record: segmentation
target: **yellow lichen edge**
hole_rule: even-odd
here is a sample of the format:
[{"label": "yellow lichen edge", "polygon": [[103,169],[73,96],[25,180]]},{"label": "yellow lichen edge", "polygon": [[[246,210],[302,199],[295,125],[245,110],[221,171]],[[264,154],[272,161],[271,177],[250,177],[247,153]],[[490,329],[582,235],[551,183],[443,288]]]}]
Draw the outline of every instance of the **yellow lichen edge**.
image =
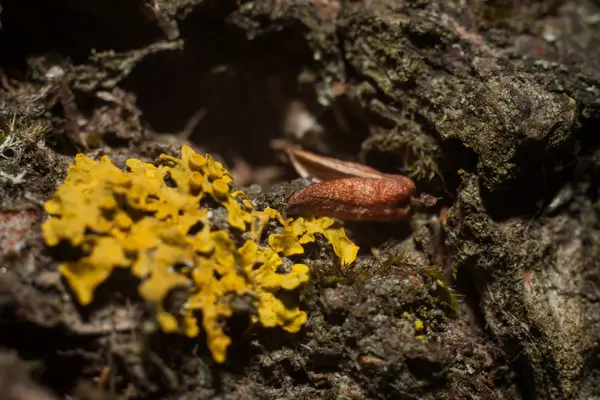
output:
[{"label": "yellow lichen edge", "polygon": [[[115,268],[123,268],[142,281],[138,289],[142,298],[156,306],[158,323],[164,332],[181,332],[190,337],[198,336],[201,326],[206,333],[208,346],[214,359],[221,364],[225,359],[230,340],[223,330],[223,320],[232,314],[231,298],[249,293],[256,302],[256,313],[252,321],[266,327],[279,327],[290,332],[298,332],[307,319],[306,313],[295,307],[287,306],[277,298],[278,291],[295,289],[309,280],[308,266],[296,263],[285,270],[282,257],[304,253],[303,245],[315,241],[315,234],[320,233],[327,239],[344,265],[355,261],[358,249],[347,237],[344,231],[329,218],[302,218],[286,221],[275,209],[254,210],[245,193],[231,189],[232,178],[228,171],[209,155],[197,155],[189,146],[182,146],[180,158],[163,155],[158,166],[133,159],[126,161],[127,171],[120,170],[105,156],[98,162],[80,153],[70,167],[65,181],[45,205],[45,210],[51,217],[42,226],[46,244],[54,247],[63,241],[83,251],[85,257],[64,263],[59,268],[80,303],[86,305],[92,303],[95,289],[110,276]],[[216,229],[212,222],[212,213],[200,204],[207,195],[227,210],[228,225],[242,234],[234,238],[229,231]],[[165,310],[164,299],[176,287],[190,294],[182,310]],[[273,221],[281,227],[264,240],[262,235],[267,225],[272,226]],[[200,325],[197,320],[200,310],[202,320]]]}]

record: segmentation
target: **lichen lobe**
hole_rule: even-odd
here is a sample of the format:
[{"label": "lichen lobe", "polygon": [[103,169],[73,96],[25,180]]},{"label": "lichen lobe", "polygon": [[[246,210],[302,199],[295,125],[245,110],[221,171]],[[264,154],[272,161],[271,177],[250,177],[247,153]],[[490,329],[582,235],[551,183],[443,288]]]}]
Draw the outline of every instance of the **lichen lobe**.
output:
[{"label": "lichen lobe", "polygon": [[[292,266],[283,272],[283,258],[304,253],[303,245],[316,241],[315,233],[322,234],[330,243],[343,264],[350,264],[356,257],[358,247],[349,240],[341,227],[328,218],[302,218],[286,220],[274,209],[255,210],[243,191],[233,189],[231,174],[209,155],[199,155],[187,146],[182,146],[181,159],[163,154],[157,166],[134,159],[127,160],[127,172],[118,168],[105,156],[98,162],[82,154],[77,155],[64,183],[45,205],[45,210],[51,217],[42,226],[46,245],[53,247],[64,242],[86,254],[77,260],[63,262],[59,268],[80,304],[87,305],[93,301],[96,288],[110,277],[116,268],[126,269],[140,281],[138,292],[145,301],[155,305],[159,325],[165,333],[179,332],[193,338],[204,328],[212,356],[218,362],[225,362],[227,348],[231,341],[224,329],[224,320],[233,315],[232,298],[249,294],[255,301],[252,322],[268,328],[279,327],[289,332],[298,332],[308,317],[297,305],[286,305],[277,297],[280,291],[294,290],[309,281],[308,265],[289,262]],[[213,222],[213,213],[203,204],[208,199],[226,209],[228,229],[218,229]],[[182,308],[176,312],[165,307],[165,300],[171,291],[182,288],[189,294]],[[278,227],[264,234],[273,221]]]}]

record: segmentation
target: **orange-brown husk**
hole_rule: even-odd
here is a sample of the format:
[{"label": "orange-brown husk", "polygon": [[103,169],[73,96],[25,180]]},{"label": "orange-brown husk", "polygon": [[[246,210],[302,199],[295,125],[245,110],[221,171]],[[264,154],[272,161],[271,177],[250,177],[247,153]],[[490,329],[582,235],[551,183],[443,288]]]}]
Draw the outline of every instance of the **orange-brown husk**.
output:
[{"label": "orange-brown husk", "polygon": [[416,189],[414,182],[408,178],[399,176],[394,179],[368,178],[346,178],[327,181],[314,184],[300,190],[291,196],[284,211],[287,216],[301,215],[324,216],[351,221],[363,221],[396,222],[408,219],[412,215],[411,198]]}]

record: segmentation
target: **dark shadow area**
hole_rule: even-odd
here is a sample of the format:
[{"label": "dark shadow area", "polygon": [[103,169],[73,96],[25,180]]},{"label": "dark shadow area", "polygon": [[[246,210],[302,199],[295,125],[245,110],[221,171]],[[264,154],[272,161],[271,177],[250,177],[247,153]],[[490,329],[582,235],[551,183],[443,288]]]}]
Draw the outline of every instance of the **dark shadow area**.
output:
[{"label": "dark shadow area", "polygon": [[192,15],[181,25],[181,32],[186,44],[183,52],[154,55],[146,58],[123,84],[125,88],[136,93],[139,105],[152,130],[161,133],[176,133],[185,129],[187,123],[194,114],[199,113],[203,115],[193,130],[191,140],[210,151],[221,154],[228,161],[238,156],[252,164],[276,163],[274,152],[268,146],[269,140],[280,136],[280,125],[286,103],[290,98],[299,96],[297,78],[302,69],[310,64],[313,54],[302,39],[302,32],[293,27],[249,41],[242,32],[226,23],[214,21],[203,16]]},{"label": "dark shadow area", "polygon": [[[365,120],[364,115],[366,111],[358,102],[354,101],[347,96],[341,95],[336,98],[329,107],[328,106],[320,117],[319,121],[325,128],[327,134],[323,139],[327,144],[333,153],[328,156],[346,159],[357,162],[356,155],[360,150],[362,142],[370,135],[370,129]],[[311,100],[315,102],[318,95],[314,93]],[[315,108],[319,106],[315,104]]]},{"label": "dark shadow area", "polygon": [[[108,305],[120,305],[135,304],[141,302],[141,298],[138,289],[140,284],[138,279],[130,274],[129,271],[122,268],[115,268],[111,275],[94,290],[92,303],[84,306],[74,300],[75,307],[83,321],[88,322],[97,317],[97,312],[107,308]],[[70,285],[64,277],[63,283],[70,293],[72,299],[77,299]]]},{"label": "dark shadow area", "polygon": [[553,200],[568,182],[576,183],[583,182],[585,187],[583,194],[592,201],[596,201],[599,195],[600,181],[600,165],[597,159],[600,146],[600,137],[597,133],[597,128],[600,123],[600,111],[589,115],[580,117],[580,125],[576,133],[572,135],[571,143],[563,145],[560,152],[551,153],[545,152],[541,149],[533,149],[527,144],[520,145],[514,162],[522,169],[530,172],[513,184],[510,191],[492,193],[481,188],[482,200],[489,215],[496,220],[501,220],[516,216],[530,218],[539,215]]},{"label": "dark shadow area", "polygon": [[437,386],[442,387],[446,380],[447,372],[443,367],[445,366],[436,360],[429,359],[421,356],[412,357],[408,356],[406,360],[407,367],[411,374],[418,379],[430,381]]},{"label": "dark shadow area", "polygon": [[0,326],[0,345],[4,348],[18,349],[18,356],[24,360],[39,363],[39,371],[35,371],[40,383],[46,385],[58,394],[68,393],[74,386],[77,380],[83,378],[82,369],[85,364],[89,362],[81,349],[88,348],[94,337],[78,337],[70,335],[65,330],[58,328],[44,328],[34,324],[14,321],[10,313],[4,312],[3,317],[3,322]]},{"label": "dark shadow area", "polygon": [[0,40],[0,63],[5,67],[12,67],[23,70],[25,58],[31,55],[52,51],[66,55],[75,63],[85,62],[92,50],[101,51],[107,50],[124,51],[145,46],[165,38],[158,26],[143,11],[146,2],[142,0],[131,1],[109,0],[100,2],[92,0],[58,0],[54,1],[24,0],[4,0],[2,6]]},{"label": "dark shadow area", "polygon": [[344,221],[344,227],[351,240],[360,246],[361,250],[368,254],[370,248],[377,248],[387,242],[394,241],[402,241],[408,238],[413,232],[410,221],[394,223],[374,222],[360,221],[362,222]]},{"label": "dark shadow area", "polygon": [[[593,387],[589,388],[589,393],[596,393],[600,392],[600,375],[598,372],[600,369],[600,346],[596,345],[595,347],[588,352],[585,358],[585,364],[586,368],[584,373],[590,376],[589,382],[594,382]],[[593,378],[594,375],[597,378]]]},{"label": "dark shadow area", "polygon": [[[457,172],[461,169],[470,173],[475,173],[477,169],[477,155],[473,149],[466,147],[459,139],[451,139],[441,142],[441,146],[444,156],[440,168],[443,174],[447,194],[455,195],[461,182],[461,179]],[[452,204],[456,199],[451,200]]]},{"label": "dark shadow area", "polygon": [[[473,312],[477,326],[482,330],[485,330],[486,324],[484,313],[480,306],[482,292],[484,291],[489,283],[490,277],[484,276],[481,272],[477,274],[478,268],[470,261],[465,261],[465,263],[458,268],[456,272],[454,288],[464,296],[464,301]],[[478,279],[475,275],[479,275]]]},{"label": "dark shadow area", "polygon": [[574,180],[581,183],[585,186],[585,194],[591,201],[596,202],[600,196],[600,136],[597,129],[600,125],[600,110],[596,110],[594,114],[586,118],[582,118],[582,125],[577,135],[579,139],[577,157],[577,161],[574,172]]},{"label": "dark shadow area", "polygon": [[560,190],[568,180],[572,178],[574,167],[574,143],[564,145],[559,152],[550,153],[541,148],[539,143],[521,143],[512,162],[519,166],[519,178],[511,182],[509,190],[492,192],[481,186],[481,198],[487,212],[492,219],[500,221],[517,216],[528,218],[538,215]]},{"label": "dark shadow area", "polygon": [[[485,317],[484,311],[481,306],[482,296],[493,278],[486,272],[479,268],[471,262],[467,261],[456,271],[456,281],[455,286],[456,290],[464,296],[463,300],[472,311],[475,318],[474,321],[481,330],[489,333],[488,322]],[[524,351],[523,343],[516,342],[513,337],[509,336],[500,338],[501,342],[500,344],[504,349],[509,366],[515,371],[521,392],[524,394],[524,399],[536,399],[536,388],[533,375],[534,371]]]}]

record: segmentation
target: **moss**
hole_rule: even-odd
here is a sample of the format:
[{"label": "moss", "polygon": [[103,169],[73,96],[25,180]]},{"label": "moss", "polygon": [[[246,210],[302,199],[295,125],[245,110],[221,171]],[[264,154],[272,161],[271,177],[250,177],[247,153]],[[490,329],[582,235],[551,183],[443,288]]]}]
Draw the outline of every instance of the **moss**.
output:
[{"label": "moss", "polygon": [[[120,170],[105,156],[98,162],[82,154],[77,155],[64,183],[44,206],[51,218],[42,226],[47,246],[55,246],[65,241],[87,254],[82,258],[64,263],[59,267],[81,305],[89,305],[94,299],[94,290],[118,268],[124,268],[141,281],[138,290],[142,298],[156,307],[158,321],[164,333],[179,332],[191,337],[197,336],[201,328],[197,320],[200,311],[202,323],[213,358],[218,362],[224,362],[230,341],[223,328],[223,321],[234,313],[231,302],[234,297],[250,294],[255,300],[255,311],[251,322],[267,327],[280,327],[289,332],[298,332],[306,320],[306,313],[296,306],[284,304],[278,297],[278,292],[296,289],[308,281],[310,272],[305,264],[283,262],[286,257],[304,253],[303,245],[316,241],[315,234],[322,234],[330,243],[343,264],[353,263],[359,249],[346,236],[343,230],[329,218],[304,218],[286,220],[274,209],[255,210],[244,193],[231,188],[232,178],[228,171],[211,157],[198,155],[189,147],[183,145],[180,158],[161,154],[159,166],[134,159],[126,161],[128,171]],[[212,211],[203,206],[208,198],[226,209],[229,229],[217,229],[212,220]],[[186,290],[189,295],[182,309],[177,313],[167,311],[164,303],[169,293],[178,288]],[[263,240],[266,228],[273,229],[273,223],[277,227]]]},{"label": "moss", "polygon": [[424,134],[418,124],[413,121],[400,118],[393,129],[376,132],[362,144],[363,153],[389,154],[398,155],[403,163],[402,172],[414,180],[425,183],[429,183],[437,177],[443,185],[443,178],[441,174],[439,165],[441,158],[441,151],[440,147],[433,138]]},{"label": "moss", "polygon": [[[557,162],[571,150],[573,129],[577,116],[577,108],[561,90],[549,90],[535,81],[541,77],[515,70],[493,59],[481,59],[472,65],[465,63],[461,52],[450,49],[470,43],[479,47],[486,39],[470,33],[457,23],[444,24],[438,19],[424,19],[405,9],[410,17],[400,18],[385,11],[370,17],[359,15],[349,16],[345,22],[342,42],[346,57],[355,74],[369,83],[356,91],[358,102],[370,111],[376,121],[386,120],[385,129],[392,127],[398,120],[399,111],[411,117],[423,131],[423,139],[433,138],[430,143],[445,149],[443,165],[438,165],[446,178],[452,176],[458,166],[477,170],[483,186],[491,192],[508,190],[517,182],[537,183],[540,179],[538,167],[544,163],[549,171],[550,160]],[[427,142],[414,142],[415,161],[408,164],[415,176],[435,176],[435,168],[431,162],[434,152]],[[409,136],[403,133],[395,135],[398,143]],[[440,73],[441,65],[448,66],[450,73]],[[386,149],[382,153],[396,153],[395,149]],[[471,67],[477,72],[474,77]]]},{"label": "moss", "polygon": [[48,132],[50,128],[49,124],[45,121],[36,117],[35,118],[19,115],[16,110],[11,113],[5,111],[0,113],[0,159],[19,157],[26,147],[40,139]]}]

